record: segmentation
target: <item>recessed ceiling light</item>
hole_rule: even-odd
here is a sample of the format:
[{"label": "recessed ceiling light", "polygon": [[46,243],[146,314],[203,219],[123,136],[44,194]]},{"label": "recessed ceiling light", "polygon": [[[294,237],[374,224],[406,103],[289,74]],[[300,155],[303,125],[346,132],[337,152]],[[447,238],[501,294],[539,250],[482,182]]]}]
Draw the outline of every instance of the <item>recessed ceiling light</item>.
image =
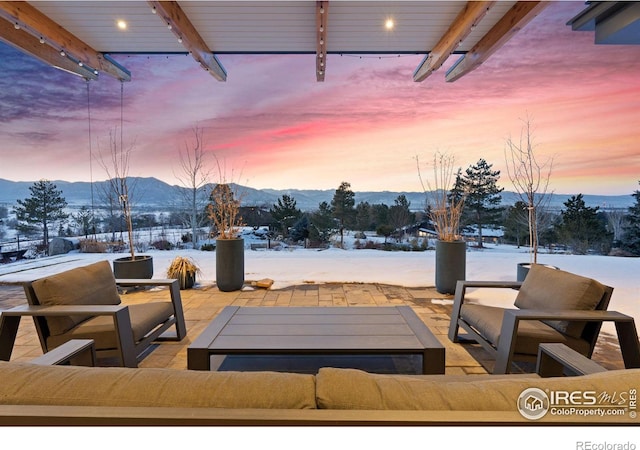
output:
[{"label": "recessed ceiling light", "polygon": [[391,30],[395,27],[395,23],[393,19],[389,18],[385,20],[385,29],[390,30]]},{"label": "recessed ceiling light", "polygon": [[117,27],[121,30],[126,30],[127,28],[127,22],[123,20],[118,20],[117,23]]}]

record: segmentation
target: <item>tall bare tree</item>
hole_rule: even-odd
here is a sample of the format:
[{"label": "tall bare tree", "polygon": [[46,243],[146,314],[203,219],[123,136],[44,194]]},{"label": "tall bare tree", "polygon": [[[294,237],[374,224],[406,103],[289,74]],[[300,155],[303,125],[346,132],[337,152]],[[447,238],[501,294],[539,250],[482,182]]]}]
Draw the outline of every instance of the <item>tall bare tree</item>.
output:
[{"label": "tall bare tree", "polygon": [[505,157],[507,164],[507,173],[520,199],[527,206],[529,231],[530,251],[533,263],[537,263],[539,236],[540,217],[541,213],[548,205],[553,192],[548,189],[553,166],[553,157],[549,157],[543,162],[537,160],[531,119],[527,117],[521,130],[519,141],[516,141],[510,137],[506,142]]},{"label": "tall bare tree", "polygon": [[193,138],[184,144],[184,150],[180,152],[179,156],[180,162],[180,170],[178,174],[173,173],[186,190],[181,190],[185,204],[188,205],[188,223],[191,229],[192,242],[195,249],[198,239],[197,229],[204,224],[207,216],[202,213],[206,207],[207,199],[206,186],[210,182],[211,170],[207,168],[205,145],[202,129],[197,126],[193,128]]},{"label": "tall bare tree", "polygon": [[605,215],[606,216],[609,230],[613,233],[613,241],[619,241],[622,237],[624,233],[625,216],[626,216],[624,209],[615,209],[606,212]]},{"label": "tall bare tree", "polygon": [[119,202],[122,214],[127,228],[130,254],[133,260],[135,257],[135,248],[133,236],[133,226],[131,212],[131,205],[133,186],[130,186],[130,181],[128,177],[130,165],[130,160],[135,144],[125,147],[123,145],[122,134],[121,130],[119,140],[115,129],[109,133],[109,139],[108,160],[100,151],[100,163],[106,173],[108,178],[108,182],[112,192]]}]

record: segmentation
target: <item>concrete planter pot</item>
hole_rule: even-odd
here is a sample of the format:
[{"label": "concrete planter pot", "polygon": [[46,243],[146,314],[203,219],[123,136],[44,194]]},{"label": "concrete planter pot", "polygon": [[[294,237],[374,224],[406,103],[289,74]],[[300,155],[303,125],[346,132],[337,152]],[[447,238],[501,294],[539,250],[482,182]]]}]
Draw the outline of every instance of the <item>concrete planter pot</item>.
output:
[{"label": "concrete planter pot", "polygon": [[192,289],[196,282],[196,273],[187,273],[184,278],[179,278],[180,288],[181,290]]},{"label": "concrete planter pot", "polygon": [[132,258],[131,256],[118,258],[113,261],[113,270],[115,278],[128,279],[151,279],[153,275],[153,258],[149,255],[138,255]]},{"label": "concrete planter pot", "polygon": [[216,282],[218,289],[225,292],[236,291],[242,289],[244,282],[244,241],[241,237],[234,239],[218,239],[216,242]]},{"label": "concrete planter pot", "polygon": [[466,276],[466,243],[463,241],[446,241],[436,240],[436,256],[435,277],[436,289],[439,293],[446,294],[454,294],[456,286],[458,280],[465,280]]}]

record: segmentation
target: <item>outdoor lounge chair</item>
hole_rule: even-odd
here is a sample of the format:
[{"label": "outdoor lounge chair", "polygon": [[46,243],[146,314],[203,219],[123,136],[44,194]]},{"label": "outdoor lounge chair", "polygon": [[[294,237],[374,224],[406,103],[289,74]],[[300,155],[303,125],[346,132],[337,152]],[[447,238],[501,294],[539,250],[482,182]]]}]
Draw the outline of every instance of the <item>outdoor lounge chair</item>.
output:
[{"label": "outdoor lounge chair", "polygon": [[[595,280],[541,265],[533,265],[524,282],[458,281],[456,289],[448,337],[453,342],[468,338],[476,341],[496,358],[493,374],[509,373],[513,360],[532,362],[536,360],[539,344],[544,343],[561,343],[589,358],[593,352],[603,321],[615,322],[623,358],[627,368],[640,367],[640,346],[633,318],[607,309],[614,289]],[[465,302],[466,291],[471,288],[514,288],[519,290],[515,302],[516,310]],[[461,326],[468,334],[459,336]]]},{"label": "outdoor lounge chair", "polygon": [[[0,332],[5,342],[9,340],[12,346],[20,316],[33,316],[42,348],[45,353],[72,339],[94,339],[98,358],[118,358],[121,366],[136,367],[153,341],[171,337],[162,335],[173,325],[176,330],[174,340],[182,340],[186,335],[186,331],[179,288],[178,280],[116,280],[108,262],[103,261],[77,268],[23,284],[29,305],[15,307],[2,313]],[[117,289],[118,285],[168,286],[172,301],[157,301],[123,306]],[[13,338],[7,339],[13,332]]]}]

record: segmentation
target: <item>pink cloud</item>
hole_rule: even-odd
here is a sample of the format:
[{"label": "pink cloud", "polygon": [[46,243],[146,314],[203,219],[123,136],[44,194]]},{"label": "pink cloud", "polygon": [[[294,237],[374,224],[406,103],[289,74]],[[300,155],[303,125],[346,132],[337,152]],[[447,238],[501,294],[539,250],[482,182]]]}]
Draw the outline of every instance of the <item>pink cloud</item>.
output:
[{"label": "pink cloud", "polygon": [[[413,83],[411,76],[422,55],[383,58],[328,55],[326,82],[315,82],[313,55],[223,55],[219,57],[229,74],[228,82],[222,84],[195,65],[189,56],[116,56],[133,74],[133,81],[125,85],[124,129],[127,141],[137,141],[132,174],[157,177],[174,184],[179,152],[189,143],[194,125],[204,129],[207,148],[236,169],[241,170],[254,187],[297,188],[334,188],[342,181],[350,181],[357,190],[419,190],[414,158],[418,154],[429,155],[438,149],[454,152],[463,168],[483,157],[504,173],[504,147],[507,137],[519,135],[523,116],[533,117],[540,154],[557,158],[553,182],[564,190],[587,192],[596,186],[600,192],[628,193],[636,189],[638,160],[636,125],[640,122],[640,46],[594,46],[592,33],[573,32],[564,24],[585,6],[578,2],[555,2],[478,69],[452,84],[444,81],[445,70],[456,60],[455,56],[423,83]],[[71,83],[66,91],[41,81],[42,94],[54,105],[25,117],[16,113],[10,123],[0,124],[0,132],[7,137],[0,145],[3,160],[0,177],[16,179],[63,178],[74,180],[89,179],[88,140],[84,82]],[[91,127],[93,152],[113,127],[120,125],[120,83],[103,77],[91,85],[93,98]],[[74,100],[57,109],[54,100],[68,94],[71,88]],[[94,168],[94,179],[104,175]]]}]

